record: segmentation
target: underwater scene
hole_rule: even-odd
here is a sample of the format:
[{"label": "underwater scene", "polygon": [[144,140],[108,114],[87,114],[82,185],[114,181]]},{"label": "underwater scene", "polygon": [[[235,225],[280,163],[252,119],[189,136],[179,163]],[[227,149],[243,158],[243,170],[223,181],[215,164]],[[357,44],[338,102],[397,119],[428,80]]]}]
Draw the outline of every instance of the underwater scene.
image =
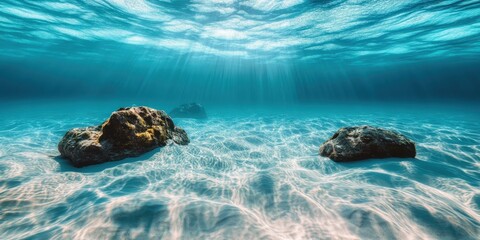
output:
[{"label": "underwater scene", "polygon": [[0,5],[0,239],[359,239],[480,239],[480,1],[474,0],[98,0],[1,0]]}]

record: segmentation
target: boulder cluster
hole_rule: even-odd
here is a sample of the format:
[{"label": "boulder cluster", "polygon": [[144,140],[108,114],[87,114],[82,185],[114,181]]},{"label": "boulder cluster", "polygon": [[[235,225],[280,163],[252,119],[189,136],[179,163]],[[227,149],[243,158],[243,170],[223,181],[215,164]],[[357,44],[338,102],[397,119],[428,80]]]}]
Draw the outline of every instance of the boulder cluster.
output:
[{"label": "boulder cluster", "polygon": [[[186,145],[190,142],[187,134],[183,129],[176,126],[171,118],[165,112],[146,107],[129,107],[119,109],[111,114],[109,118],[100,125],[73,129],[67,132],[58,145],[58,149],[62,157],[68,159],[72,165],[79,167],[138,156],[159,147],[166,146],[169,142],[181,145]],[[403,158],[414,158],[416,154],[415,143],[399,133],[379,128],[367,126],[347,127],[341,128],[329,139],[320,146],[320,155],[338,162],[343,162],[374,158],[388,158],[392,157]],[[193,103],[179,106],[171,111],[172,117],[207,118],[205,110],[201,105]]]}]

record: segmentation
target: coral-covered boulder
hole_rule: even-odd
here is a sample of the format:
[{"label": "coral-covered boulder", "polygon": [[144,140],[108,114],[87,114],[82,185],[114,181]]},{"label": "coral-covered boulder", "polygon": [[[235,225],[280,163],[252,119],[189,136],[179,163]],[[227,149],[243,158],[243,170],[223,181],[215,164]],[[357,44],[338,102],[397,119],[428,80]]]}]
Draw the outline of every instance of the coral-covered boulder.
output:
[{"label": "coral-covered boulder", "polygon": [[192,103],[188,104],[184,104],[179,106],[175,108],[169,113],[172,117],[177,118],[190,118],[203,119],[207,118],[207,115],[205,110],[203,106],[197,103]]},{"label": "coral-covered boulder", "polygon": [[99,126],[80,128],[76,128],[68,131],[58,145],[58,149],[62,156],[70,161],[74,166],[78,167],[123,159],[129,157],[135,157],[159,147],[166,146],[169,140],[177,144],[184,145],[189,143],[188,136],[184,130],[175,126],[172,120],[165,112],[146,107],[130,107],[128,108],[121,108],[111,114],[108,120]]},{"label": "coral-covered boulder", "polygon": [[339,162],[353,161],[372,158],[388,158],[392,157],[403,158],[414,158],[416,154],[415,143],[404,136],[396,132],[368,126],[362,126],[358,127],[349,127],[341,128],[329,139],[320,146],[320,155]]}]

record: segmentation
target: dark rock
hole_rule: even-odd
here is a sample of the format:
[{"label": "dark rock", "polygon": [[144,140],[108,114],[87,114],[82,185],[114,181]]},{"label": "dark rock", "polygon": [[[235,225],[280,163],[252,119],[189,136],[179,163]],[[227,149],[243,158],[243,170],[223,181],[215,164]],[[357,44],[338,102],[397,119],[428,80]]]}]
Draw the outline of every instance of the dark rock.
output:
[{"label": "dark rock", "polygon": [[121,108],[111,114],[110,118],[100,125],[95,127],[77,128],[68,131],[58,145],[58,149],[62,156],[70,161],[74,166],[78,167],[123,159],[129,157],[135,157],[161,146],[165,146],[169,140],[181,145],[187,145],[189,142],[188,136],[184,130],[175,126],[172,120],[165,112],[146,107],[132,107],[130,108]]},{"label": "dark rock", "polygon": [[362,126],[358,127],[347,127],[339,129],[332,137],[320,146],[320,155],[327,157],[337,162],[353,161],[372,158],[387,158],[391,157],[404,158],[414,158],[416,154],[415,143],[404,136],[398,133],[378,128],[367,126]]},{"label": "dark rock", "polygon": [[207,115],[205,110],[203,106],[197,103],[192,103],[188,104],[184,104],[177,107],[173,109],[170,113],[171,116],[177,118],[193,118],[202,119],[207,118]]}]

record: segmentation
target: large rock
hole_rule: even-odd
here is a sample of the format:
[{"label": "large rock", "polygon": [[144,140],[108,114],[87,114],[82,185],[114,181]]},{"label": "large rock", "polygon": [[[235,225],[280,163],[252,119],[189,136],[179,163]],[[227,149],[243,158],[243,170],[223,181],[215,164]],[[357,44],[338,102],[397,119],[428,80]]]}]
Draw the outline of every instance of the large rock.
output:
[{"label": "large rock", "polygon": [[349,127],[341,128],[328,140],[320,146],[320,155],[327,157],[335,161],[342,162],[359,160],[373,158],[387,158],[391,157],[404,158],[414,158],[416,154],[415,143],[404,136],[398,133],[378,128],[367,126],[361,126],[359,127]]},{"label": "large rock", "polygon": [[111,114],[108,120],[99,126],[80,128],[76,128],[68,131],[58,145],[58,149],[62,156],[70,161],[74,166],[79,167],[111,161],[119,160],[124,158],[138,156],[154,149],[158,147],[165,146],[169,140],[181,145],[185,145],[189,143],[188,136],[184,130],[175,126],[172,120],[165,112],[146,107],[131,107],[129,108],[121,108]]},{"label": "large rock", "polygon": [[188,104],[184,104],[179,106],[175,108],[169,113],[172,117],[179,118],[193,118],[202,119],[207,118],[207,115],[205,110],[203,106],[197,103],[192,103]]}]

